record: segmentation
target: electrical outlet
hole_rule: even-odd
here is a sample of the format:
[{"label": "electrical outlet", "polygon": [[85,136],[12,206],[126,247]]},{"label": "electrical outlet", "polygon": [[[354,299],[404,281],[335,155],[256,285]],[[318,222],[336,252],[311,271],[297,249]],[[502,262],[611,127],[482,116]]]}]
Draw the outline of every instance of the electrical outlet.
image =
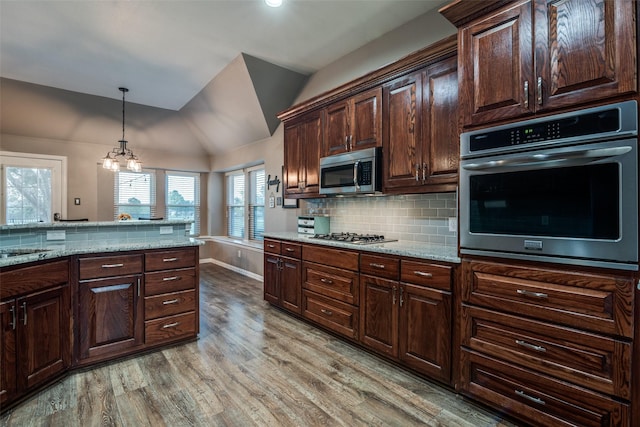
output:
[{"label": "electrical outlet", "polygon": [[166,234],[172,234],[173,232],[173,227],[171,226],[161,226],[159,230],[159,231],[161,235]]},{"label": "electrical outlet", "polygon": [[238,258],[241,258],[242,256],[241,250],[238,250],[237,253]]},{"label": "electrical outlet", "polygon": [[454,232],[458,231],[457,230],[457,218],[455,217],[449,217],[448,220],[448,225],[449,231]]},{"label": "electrical outlet", "polygon": [[65,240],[66,238],[66,234],[65,230],[47,230],[46,239],[47,241],[54,240]]}]

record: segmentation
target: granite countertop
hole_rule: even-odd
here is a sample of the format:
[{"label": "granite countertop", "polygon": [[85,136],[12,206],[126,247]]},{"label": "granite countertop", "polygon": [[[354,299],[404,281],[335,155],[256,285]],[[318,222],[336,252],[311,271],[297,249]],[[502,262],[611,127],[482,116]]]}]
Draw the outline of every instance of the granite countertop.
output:
[{"label": "granite countertop", "polygon": [[26,229],[50,229],[54,228],[58,229],[71,228],[96,228],[101,227],[151,225],[181,225],[190,224],[194,221],[186,220],[123,220],[121,221],[73,221],[51,222],[41,222],[21,224],[10,224],[0,225],[0,231],[14,231]]},{"label": "granite countertop", "polygon": [[419,258],[429,260],[440,261],[454,263],[460,263],[461,261],[458,255],[458,251],[456,247],[446,246],[437,244],[408,241],[400,241],[384,243],[360,245],[346,242],[323,240],[313,239],[312,236],[299,234],[295,232],[265,232],[263,237],[293,241],[303,243],[309,243],[347,249],[393,255]]},{"label": "granite countertop", "polygon": [[135,250],[141,250],[165,248],[195,246],[204,245],[206,242],[193,238],[185,237],[183,238],[153,239],[142,238],[135,239],[110,240],[106,242],[94,241],[69,241],[61,243],[49,242],[39,245],[27,245],[16,248],[6,248],[0,249],[0,255],[9,251],[25,252],[32,251],[41,251],[39,252],[22,254],[0,259],[0,267],[4,267],[42,260],[48,260],[71,255],[105,252],[115,252]]}]

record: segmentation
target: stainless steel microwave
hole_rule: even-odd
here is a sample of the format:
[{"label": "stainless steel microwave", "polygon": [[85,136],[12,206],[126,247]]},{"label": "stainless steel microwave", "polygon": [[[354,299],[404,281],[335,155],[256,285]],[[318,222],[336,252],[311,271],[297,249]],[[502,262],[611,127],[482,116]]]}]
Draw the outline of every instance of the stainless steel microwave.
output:
[{"label": "stainless steel microwave", "polygon": [[324,157],[320,159],[320,194],[330,195],[367,194],[374,194],[381,191],[381,151],[379,147],[360,150]]}]

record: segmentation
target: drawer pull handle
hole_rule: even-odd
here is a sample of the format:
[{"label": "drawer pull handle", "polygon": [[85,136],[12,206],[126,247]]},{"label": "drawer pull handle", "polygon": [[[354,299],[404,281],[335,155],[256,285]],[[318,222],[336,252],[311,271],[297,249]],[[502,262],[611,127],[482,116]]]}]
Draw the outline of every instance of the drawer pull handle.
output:
[{"label": "drawer pull handle", "polygon": [[294,252],[294,249],[290,248],[286,248],[284,249],[288,252]]},{"label": "drawer pull handle", "polygon": [[178,258],[174,257],[172,258],[163,258],[163,262],[174,262],[178,260]]},{"label": "drawer pull handle", "polygon": [[428,278],[432,278],[433,276],[433,274],[431,273],[420,271],[414,271],[414,273],[415,275],[424,277]]},{"label": "drawer pull handle", "polygon": [[271,244],[269,244],[268,247],[271,248],[275,248],[275,245]]},{"label": "drawer pull handle", "polygon": [[329,310],[323,309],[320,310],[320,311],[325,314],[329,316],[332,316],[333,314],[333,312]]},{"label": "drawer pull handle", "polygon": [[329,284],[333,284],[333,281],[330,279],[321,278],[320,280],[322,283]]},{"label": "drawer pull handle", "polygon": [[170,328],[178,326],[181,323],[177,322],[172,322],[174,323],[167,324],[162,326],[163,330],[165,328]]},{"label": "drawer pull handle", "polygon": [[531,396],[525,393],[524,391],[520,390],[514,390],[516,394],[540,405],[546,405],[545,401],[539,398]]},{"label": "drawer pull handle", "polygon": [[548,298],[548,294],[539,292],[534,292],[521,289],[517,289],[517,294],[525,296],[533,297],[541,299],[545,299]]},{"label": "drawer pull handle", "polygon": [[546,352],[546,348],[542,346],[532,344],[527,342],[523,340],[515,340],[515,343],[523,347],[540,352]]},{"label": "drawer pull handle", "polygon": [[179,302],[179,299],[174,299],[172,300],[167,300],[162,302],[163,305],[175,304]]},{"label": "drawer pull handle", "polygon": [[386,268],[384,264],[372,263],[369,264],[369,265],[374,268],[383,269],[385,269]]},{"label": "drawer pull handle", "polygon": [[173,276],[169,277],[165,277],[161,280],[166,281],[172,281],[179,280],[180,278],[180,276]]},{"label": "drawer pull handle", "polygon": [[104,264],[100,266],[103,268],[119,268],[124,266],[124,264],[122,263],[119,263],[115,264]]}]

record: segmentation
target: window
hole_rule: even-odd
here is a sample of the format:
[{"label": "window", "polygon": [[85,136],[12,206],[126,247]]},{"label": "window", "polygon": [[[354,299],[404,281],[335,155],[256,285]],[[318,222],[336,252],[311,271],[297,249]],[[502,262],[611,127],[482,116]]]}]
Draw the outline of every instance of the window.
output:
[{"label": "window", "polygon": [[2,170],[2,196],[0,202],[0,223],[11,224],[19,224],[39,222],[51,222],[55,212],[66,217],[66,157],[56,156],[46,156],[24,153],[0,152],[0,166]]},{"label": "window", "polygon": [[115,173],[114,205],[114,218],[117,220],[119,215],[125,213],[130,215],[132,219],[145,218],[150,218],[155,216],[156,193],[155,186],[155,172],[144,171],[142,172],[119,172]]},{"label": "window", "polygon": [[244,239],[245,236],[244,231],[244,215],[245,193],[245,177],[243,173],[234,173],[236,174],[227,175],[227,232],[229,237],[232,237]]},{"label": "window", "polygon": [[249,206],[249,240],[263,240],[264,228],[265,200],[265,172],[263,168],[258,170],[250,171],[250,184],[251,202]]},{"label": "window", "polygon": [[190,235],[198,235],[200,231],[200,177],[198,173],[172,172],[167,171],[166,176],[166,218],[170,220],[188,220],[195,221],[191,224]]},{"label": "window", "polygon": [[227,173],[227,233],[229,237],[252,240],[263,240],[264,227],[265,183],[265,176],[264,165],[252,168],[239,170]]}]

